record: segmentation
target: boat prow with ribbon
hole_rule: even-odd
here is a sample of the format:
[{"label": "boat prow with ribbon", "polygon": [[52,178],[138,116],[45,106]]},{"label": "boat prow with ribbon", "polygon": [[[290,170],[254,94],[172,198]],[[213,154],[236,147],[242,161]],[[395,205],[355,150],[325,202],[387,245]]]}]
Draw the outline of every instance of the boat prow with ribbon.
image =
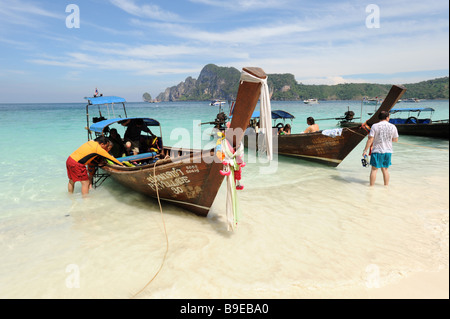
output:
[{"label": "boat prow with ribbon", "polygon": [[[214,148],[205,150],[177,148],[162,145],[162,136],[157,136],[160,140],[158,150],[142,150],[138,155],[116,158],[120,161],[128,164],[123,166],[108,162],[98,170],[95,184],[99,185],[105,178],[110,177],[127,187],[150,197],[157,198],[174,204],[201,216],[207,216],[225,176],[229,181],[229,193],[227,203],[227,214],[230,227],[236,222],[231,216],[236,213],[233,207],[236,201],[234,194],[236,190],[243,189],[239,182],[241,169],[244,165],[241,154],[243,150],[242,139],[252,114],[260,97],[264,102],[270,114],[270,102],[268,98],[267,76],[261,68],[243,68],[232,119],[229,129],[219,139],[220,143]],[[89,126],[89,106],[98,104],[96,98],[91,98],[86,108],[87,114],[90,139],[101,135],[109,137],[112,125],[130,118],[122,118],[106,119],[100,115],[96,122]],[[156,127],[160,126],[159,122],[150,118],[138,118],[143,120],[147,126]],[[147,136],[141,134],[141,139],[148,140]]]}]

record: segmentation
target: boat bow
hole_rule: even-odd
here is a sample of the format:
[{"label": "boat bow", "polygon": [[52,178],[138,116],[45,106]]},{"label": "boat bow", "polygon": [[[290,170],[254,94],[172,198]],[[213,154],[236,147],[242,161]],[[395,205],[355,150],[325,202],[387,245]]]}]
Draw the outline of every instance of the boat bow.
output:
[{"label": "boat bow", "polygon": [[[201,216],[207,216],[224,178],[220,172],[224,167],[222,160],[218,158],[214,149],[208,150],[176,149],[169,147],[164,147],[165,154],[171,154],[180,155],[157,160],[143,166],[129,167],[123,167],[110,163],[102,168],[110,176],[125,186],[148,196],[165,200]],[[226,133],[226,138],[234,150],[239,147],[245,130],[250,120],[252,114],[261,95],[262,86],[267,85],[267,76],[261,68],[244,68],[239,85],[232,121],[229,130],[232,134]]]}]

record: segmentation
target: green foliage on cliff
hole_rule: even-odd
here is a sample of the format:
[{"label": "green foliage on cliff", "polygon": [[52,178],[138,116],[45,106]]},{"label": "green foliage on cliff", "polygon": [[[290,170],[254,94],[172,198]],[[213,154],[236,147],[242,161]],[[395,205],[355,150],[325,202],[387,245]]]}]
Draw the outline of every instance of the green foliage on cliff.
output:
[{"label": "green foliage on cliff", "polygon": [[444,78],[439,78],[412,84],[404,85],[407,87],[408,91],[406,91],[404,98],[432,99],[449,99],[449,77],[442,77]]},{"label": "green foliage on cliff", "polygon": [[[389,91],[392,85],[388,84],[354,83],[349,83],[334,85],[305,85],[296,81],[293,74],[268,74],[268,83],[272,100],[302,100],[312,98],[316,98],[322,100],[359,100],[365,97],[385,97]],[[236,98],[240,76],[240,71],[232,67],[222,67],[212,64],[208,64],[202,70],[197,80],[189,77],[183,82],[176,86],[166,89],[166,91],[158,95],[157,100],[167,101],[194,100],[205,100],[218,99],[233,100]],[[411,84],[402,84],[408,89],[402,98],[435,99],[449,99],[449,77],[440,78]]]},{"label": "green foliage on cliff", "polygon": [[202,70],[196,84],[196,89],[190,97],[185,97],[191,100],[200,100],[223,99],[227,99],[231,100],[235,98],[238,88],[240,76],[240,72],[236,68],[228,67],[220,67],[213,64],[207,64]]},{"label": "green foliage on cliff", "polygon": [[232,67],[220,67],[213,64],[207,64],[202,70],[197,80],[189,77],[183,82],[175,86],[166,89],[165,92],[158,94],[157,100],[168,101],[210,100],[214,99],[235,100],[238,89],[240,76],[240,71]]}]

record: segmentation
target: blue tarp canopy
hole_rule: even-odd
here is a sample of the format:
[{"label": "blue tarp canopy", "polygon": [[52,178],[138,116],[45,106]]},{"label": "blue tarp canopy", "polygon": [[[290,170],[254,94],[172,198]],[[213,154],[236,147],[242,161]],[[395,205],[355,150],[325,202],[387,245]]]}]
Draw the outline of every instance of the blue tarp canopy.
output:
[{"label": "blue tarp canopy", "polygon": [[[276,110],[272,111],[272,119],[294,119],[295,117],[291,114],[285,111],[279,110]],[[260,116],[260,111],[256,111],[252,113],[252,118],[259,118]]]},{"label": "blue tarp canopy", "polygon": [[432,108],[394,108],[390,110],[390,113],[405,112],[417,112],[428,111],[432,112],[435,110]]},{"label": "blue tarp canopy", "polygon": [[281,110],[274,110],[276,111],[272,111],[272,119],[279,119],[277,118],[286,119],[294,119],[295,117],[291,114],[285,111]]},{"label": "blue tarp canopy", "polygon": [[149,118],[130,117],[128,118],[117,118],[100,121],[91,125],[89,130],[98,133],[102,133],[105,127],[118,122],[130,119],[141,119],[143,120],[145,125],[148,126],[160,126],[159,122],[153,119]]},{"label": "blue tarp canopy", "polygon": [[125,99],[120,97],[114,96],[100,96],[96,97],[85,97],[86,100],[88,100],[90,105],[99,105],[117,103],[125,103],[126,101]]}]

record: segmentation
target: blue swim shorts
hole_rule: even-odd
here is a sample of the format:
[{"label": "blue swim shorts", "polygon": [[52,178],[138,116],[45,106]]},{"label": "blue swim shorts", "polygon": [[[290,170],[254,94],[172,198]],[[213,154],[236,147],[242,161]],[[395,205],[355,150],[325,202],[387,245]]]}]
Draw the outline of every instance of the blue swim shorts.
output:
[{"label": "blue swim shorts", "polygon": [[392,153],[372,153],[371,156],[370,161],[370,165],[377,168],[387,168],[391,165],[391,161]]}]

